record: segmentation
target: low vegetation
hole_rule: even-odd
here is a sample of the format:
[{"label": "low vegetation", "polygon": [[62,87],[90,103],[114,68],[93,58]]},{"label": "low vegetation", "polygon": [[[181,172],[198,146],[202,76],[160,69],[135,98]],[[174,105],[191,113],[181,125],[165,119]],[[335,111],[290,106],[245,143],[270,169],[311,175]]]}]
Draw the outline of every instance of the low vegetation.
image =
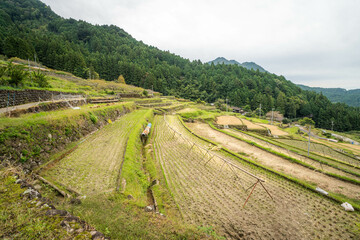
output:
[{"label": "low vegetation", "polygon": [[57,217],[51,217],[44,215],[49,208],[36,206],[35,202],[33,203],[21,195],[28,189],[26,188],[21,188],[20,185],[15,183],[16,179],[13,174],[21,171],[15,169],[11,169],[4,170],[3,168],[0,172],[0,191],[1,195],[0,202],[0,238],[5,239],[53,239],[51,238],[61,239],[70,238],[72,234],[68,234],[67,231],[59,225],[63,218]]},{"label": "low vegetation", "polygon": [[46,162],[49,156],[63,149],[68,144],[107,124],[109,119],[113,121],[120,116],[134,109],[135,105],[132,103],[121,103],[99,108],[94,108],[87,106],[77,110],[73,109],[61,110],[49,112],[44,112],[33,114],[26,114],[17,118],[12,118],[4,117],[0,118],[0,150],[2,154],[0,158],[1,162],[7,161],[16,162],[21,162],[29,169],[33,168],[40,164]]}]

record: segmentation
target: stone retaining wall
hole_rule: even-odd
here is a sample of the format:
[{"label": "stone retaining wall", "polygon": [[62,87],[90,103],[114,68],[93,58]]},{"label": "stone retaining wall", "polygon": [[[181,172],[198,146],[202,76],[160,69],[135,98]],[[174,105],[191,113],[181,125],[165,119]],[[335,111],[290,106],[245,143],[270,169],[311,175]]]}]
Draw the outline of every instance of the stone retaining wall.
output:
[{"label": "stone retaining wall", "polygon": [[[30,90],[0,90],[0,108],[4,108],[8,106],[15,106],[33,102],[46,101],[53,100],[53,99],[61,94],[61,92],[52,91],[36,90],[32,90],[28,89]],[[70,93],[66,93],[67,96]]]}]

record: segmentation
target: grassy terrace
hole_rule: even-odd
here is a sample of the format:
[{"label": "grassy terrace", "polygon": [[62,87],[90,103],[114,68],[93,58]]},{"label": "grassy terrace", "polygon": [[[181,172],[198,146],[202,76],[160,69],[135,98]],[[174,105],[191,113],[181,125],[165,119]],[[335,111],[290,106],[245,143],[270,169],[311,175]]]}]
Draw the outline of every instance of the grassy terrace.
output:
[{"label": "grassy terrace", "polygon": [[[40,65],[40,69],[37,67],[30,67],[30,70],[34,72],[39,71],[46,75],[47,82],[49,83],[49,87],[39,87],[34,84],[30,77],[26,78],[21,84],[21,88],[17,88],[10,86],[4,81],[0,89],[14,90],[27,89],[33,89],[54,91],[58,91],[70,93],[74,93],[93,96],[102,96],[113,95],[119,93],[134,93],[142,95],[145,89],[122,83],[118,83],[113,81],[107,81],[98,79],[94,80],[90,79],[84,79],[77,77],[70,73],[61,71],[54,70]],[[17,58],[13,58],[8,61],[0,60],[0,65],[7,66],[10,60],[13,60],[14,64],[23,66],[27,70],[29,69],[27,61]],[[35,63],[33,62],[30,64],[35,65]],[[8,78],[6,77],[3,79],[8,80]]]},{"label": "grassy terrace", "polygon": [[[90,104],[79,107],[81,109],[64,109],[53,111],[48,112],[32,113],[21,115],[21,117],[0,117],[0,129],[4,129],[5,127],[20,126],[20,125],[35,124],[39,123],[39,124],[51,121],[61,121],[64,119],[69,119],[93,112],[99,111],[100,109],[94,108],[95,104]],[[122,103],[113,104],[109,106],[102,105],[100,111],[104,112],[109,111],[115,109],[121,109],[125,107],[133,108],[135,103],[129,102],[120,102]]]}]

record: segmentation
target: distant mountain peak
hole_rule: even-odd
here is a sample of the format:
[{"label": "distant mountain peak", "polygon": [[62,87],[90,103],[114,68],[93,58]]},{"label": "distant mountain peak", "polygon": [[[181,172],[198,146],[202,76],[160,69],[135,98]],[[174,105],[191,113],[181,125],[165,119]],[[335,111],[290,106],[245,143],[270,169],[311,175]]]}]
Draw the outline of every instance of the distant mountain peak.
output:
[{"label": "distant mountain peak", "polygon": [[246,62],[240,63],[235,60],[227,60],[226,58],[222,57],[217,57],[215,60],[207,62],[209,63],[207,64],[211,64],[212,63],[216,65],[218,64],[233,65],[237,65],[241,66],[250,70],[252,69],[254,70],[258,70],[261,72],[267,72],[265,69],[253,62]]}]

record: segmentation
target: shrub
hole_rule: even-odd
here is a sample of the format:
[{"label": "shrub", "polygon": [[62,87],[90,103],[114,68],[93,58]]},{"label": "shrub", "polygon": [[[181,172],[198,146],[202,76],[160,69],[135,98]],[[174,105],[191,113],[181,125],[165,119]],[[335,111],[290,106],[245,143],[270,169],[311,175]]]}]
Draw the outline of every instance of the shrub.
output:
[{"label": "shrub", "polygon": [[98,120],[96,116],[91,112],[89,113],[90,117],[90,121],[91,120],[93,124],[96,124]]},{"label": "shrub", "polygon": [[0,78],[1,78],[6,75],[6,67],[2,66],[0,66]]},{"label": "shrub", "polygon": [[285,117],[282,121],[283,124],[287,124],[290,123],[290,120],[286,118]]},{"label": "shrub", "polygon": [[32,72],[32,77],[34,78],[34,82],[40,87],[43,88],[48,87],[50,86],[47,80],[47,79],[46,75],[39,70],[36,72]]},{"label": "shrub", "polygon": [[7,69],[8,75],[10,78],[9,83],[12,85],[16,86],[16,87],[23,83],[24,79],[28,76],[28,72],[24,71],[24,70],[23,66],[19,65],[14,65],[11,61],[8,65]]}]

